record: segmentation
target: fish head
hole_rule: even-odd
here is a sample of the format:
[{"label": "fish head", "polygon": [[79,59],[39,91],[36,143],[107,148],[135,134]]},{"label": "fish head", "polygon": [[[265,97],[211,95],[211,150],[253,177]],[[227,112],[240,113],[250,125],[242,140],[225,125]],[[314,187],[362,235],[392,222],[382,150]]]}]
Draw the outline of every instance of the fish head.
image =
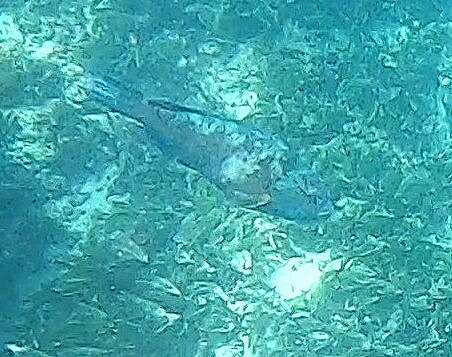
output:
[{"label": "fish head", "polygon": [[222,163],[218,180],[219,185],[228,198],[240,206],[253,209],[269,202],[270,198],[268,187],[272,179],[272,174],[268,165],[264,165],[252,154],[244,150],[236,152],[225,159]]},{"label": "fish head", "polygon": [[261,211],[299,224],[315,221],[330,216],[334,210],[334,206],[331,192],[319,176],[311,172],[309,174],[305,173],[299,173],[298,176],[291,174],[286,175],[277,181],[271,189],[268,202],[257,208]]},{"label": "fish head", "polygon": [[334,208],[331,192],[320,176],[311,169],[284,171],[283,164],[279,160],[269,161],[259,160],[256,156],[245,151],[238,151],[223,161],[219,182],[222,189],[231,200],[240,206],[259,211],[301,224],[329,216],[333,212]]}]

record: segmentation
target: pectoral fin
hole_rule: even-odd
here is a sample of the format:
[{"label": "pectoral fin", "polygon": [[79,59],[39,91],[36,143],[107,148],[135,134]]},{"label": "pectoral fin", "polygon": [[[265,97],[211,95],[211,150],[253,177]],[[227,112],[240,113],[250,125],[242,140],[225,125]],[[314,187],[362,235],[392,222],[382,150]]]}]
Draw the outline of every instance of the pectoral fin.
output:
[{"label": "pectoral fin", "polygon": [[259,207],[266,204],[270,202],[271,196],[267,193],[259,193],[251,194],[238,191],[234,191],[230,193],[230,198],[240,206],[251,209]]}]

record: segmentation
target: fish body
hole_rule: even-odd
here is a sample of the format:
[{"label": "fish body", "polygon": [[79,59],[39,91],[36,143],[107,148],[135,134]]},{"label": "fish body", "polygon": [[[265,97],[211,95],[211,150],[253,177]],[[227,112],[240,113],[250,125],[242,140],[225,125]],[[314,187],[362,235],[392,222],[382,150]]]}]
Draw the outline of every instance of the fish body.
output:
[{"label": "fish body", "polygon": [[198,109],[172,103],[162,100],[143,100],[141,93],[128,89],[113,81],[93,80],[89,88],[89,97],[108,109],[142,121],[151,139],[164,154],[197,171],[222,190],[228,199],[240,206],[260,211],[300,223],[331,213],[332,206],[329,191],[316,179],[311,170],[298,170],[298,175],[289,167],[289,150],[283,141],[274,136],[246,125],[224,120],[219,115],[210,115]]}]

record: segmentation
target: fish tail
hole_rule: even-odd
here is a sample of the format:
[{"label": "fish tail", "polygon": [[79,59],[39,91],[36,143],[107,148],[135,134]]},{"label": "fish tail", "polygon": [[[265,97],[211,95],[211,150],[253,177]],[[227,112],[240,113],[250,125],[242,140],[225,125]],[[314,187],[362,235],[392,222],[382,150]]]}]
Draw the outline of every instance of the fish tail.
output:
[{"label": "fish tail", "polygon": [[127,112],[130,107],[137,103],[141,102],[143,96],[142,96],[141,92],[131,89],[119,81],[110,76],[106,76],[101,78],[97,77],[92,77],[88,80],[87,89],[86,87],[88,100],[101,105],[112,111],[123,112],[121,113]]},{"label": "fish tail", "polygon": [[104,106],[110,110],[131,115],[135,111],[132,107],[139,103],[152,107],[165,110],[172,112],[180,112],[196,114],[204,116],[217,117],[222,117],[215,113],[210,113],[204,110],[186,105],[177,103],[167,99],[154,97],[144,99],[143,94],[139,91],[110,76],[106,76],[101,78],[93,77],[88,80],[87,92],[88,100]]}]

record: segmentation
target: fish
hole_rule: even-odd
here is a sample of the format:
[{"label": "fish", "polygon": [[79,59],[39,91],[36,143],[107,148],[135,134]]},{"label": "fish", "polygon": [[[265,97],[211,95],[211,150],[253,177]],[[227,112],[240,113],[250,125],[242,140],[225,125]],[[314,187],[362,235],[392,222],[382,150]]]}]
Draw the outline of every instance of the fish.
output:
[{"label": "fish", "polygon": [[196,171],[221,190],[229,202],[237,206],[277,217],[300,224],[331,215],[334,209],[330,191],[321,178],[305,163],[294,165],[290,157],[290,149],[282,139],[259,128],[225,119],[220,114],[207,112],[199,108],[172,102],[165,98],[145,98],[141,92],[112,78],[106,77],[91,77],[88,82],[85,89],[89,100],[112,112],[116,112],[142,122],[150,141],[160,149],[163,154]]}]

